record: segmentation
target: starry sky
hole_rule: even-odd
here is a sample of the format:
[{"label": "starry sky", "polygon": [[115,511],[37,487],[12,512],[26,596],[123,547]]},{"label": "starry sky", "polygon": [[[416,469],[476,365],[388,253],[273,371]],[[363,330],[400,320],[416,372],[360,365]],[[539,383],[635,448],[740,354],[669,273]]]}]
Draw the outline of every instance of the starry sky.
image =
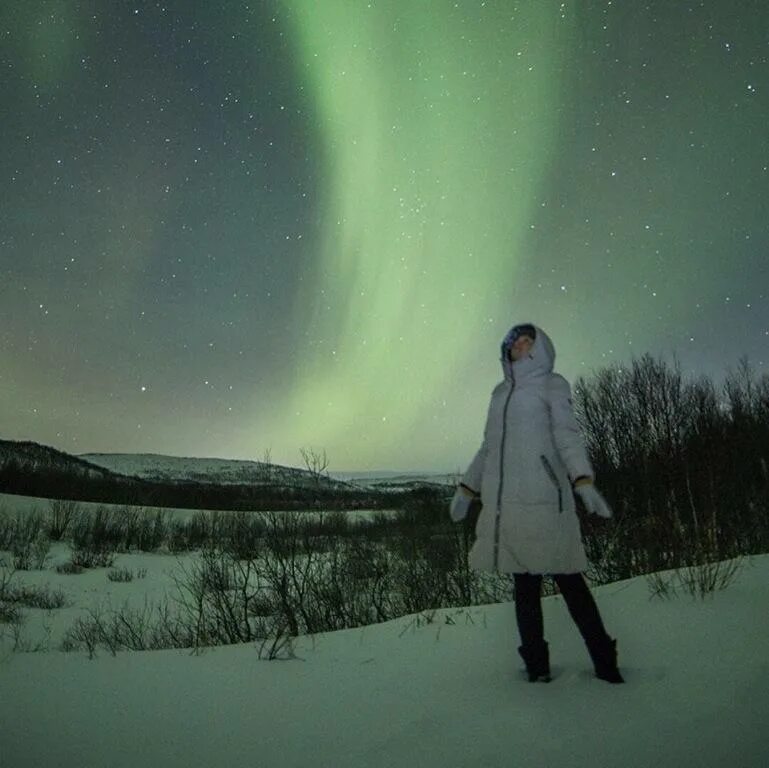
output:
[{"label": "starry sky", "polygon": [[377,469],[454,471],[465,466],[480,442],[489,393],[500,376],[498,342],[515,322],[532,321],[549,331],[557,351],[556,368],[570,380],[647,352],[679,360],[684,374],[720,377],[746,355],[758,372],[769,371],[769,8],[764,0],[552,2],[548,0],[167,0],[28,0],[0,5],[0,437],[42,442],[73,453],[128,452],[262,459],[301,466],[300,447],[326,449],[332,471]]}]

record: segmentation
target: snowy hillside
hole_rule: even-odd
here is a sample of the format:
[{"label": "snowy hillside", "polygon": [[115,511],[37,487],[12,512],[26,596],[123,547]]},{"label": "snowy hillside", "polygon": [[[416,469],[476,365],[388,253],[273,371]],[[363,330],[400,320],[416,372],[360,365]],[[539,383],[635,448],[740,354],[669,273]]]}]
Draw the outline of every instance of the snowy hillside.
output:
[{"label": "snowy hillside", "polygon": [[311,475],[305,470],[253,461],[228,459],[180,457],[151,454],[108,454],[96,453],[80,455],[81,459],[113,471],[142,478],[147,480],[176,482],[187,481],[221,484],[271,484],[275,483],[302,484],[312,480]]},{"label": "snowy hillside", "polygon": [[90,462],[82,457],[77,457],[51,447],[39,444],[32,441],[16,441],[0,440],[0,467],[12,464],[16,465],[21,472],[32,472],[42,470],[54,471],[87,477],[105,477],[110,475],[109,467]]},{"label": "snowy hillside", "polygon": [[[180,457],[152,454],[113,454],[93,453],[79,455],[80,459],[111,471],[148,480],[177,482],[188,481],[223,484],[267,484],[274,483],[303,484],[312,478],[306,470],[254,461],[229,459]],[[382,490],[405,490],[426,485],[454,485],[457,475],[451,474],[387,471],[374,471],[364,472],[329,472],[329,482],[345,486],[352,484],[358,487]]]},{"label": "snowy hillside", "polygon": [[348,481],[360,486],[383,489],[401,489],[423,485],[456,485],[460,473],[429,473],[413,472],[384,471],[332,472],[332,476],[338,479]]},{"label": "snowy hillside", "polygon": [[[500,768],[516,765],[528,768],[764,768],[769,762],[766,714],[769,710],[769,555],[748,558],[733,586],[705,601],[651,599],[644,577],[607,585],[594,590],[608,628],[619,639],[620,665],[628,683],[614,687],[592,677],[587,655],[559,597],[544,598],[543,606],[555,677],[551,684],[528,684],[520,669],[512,604],[456,609],[406,617],[383,624],[299,639],[291,661],[260,661],[253,645],[220,647],[196,656],[177,651],[100,654],[92,662],[83,654],[5,652],[0,660],[0,756],[8,768],[135,768],[139,766],[309,768],[416,766],[420,768]],[[122,554],[116,566],[148,568],[145,577],[126,584],[109,583],[98,570],[82,576],[61,576],[71,597],[84,606],[109,598],[115,605],[159,589],[173,567],[170,556]]]}]

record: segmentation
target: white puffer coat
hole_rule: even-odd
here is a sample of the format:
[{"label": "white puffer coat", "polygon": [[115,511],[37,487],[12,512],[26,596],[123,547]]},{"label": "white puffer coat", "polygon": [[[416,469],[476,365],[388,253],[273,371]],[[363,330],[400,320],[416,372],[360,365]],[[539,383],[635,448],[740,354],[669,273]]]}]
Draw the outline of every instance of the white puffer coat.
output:
[{"label": "white puffer coat", "polygon": [[477,538],[469,554],[469,563],[474,569],[515,573],[574,573],[584,571],[587,565],[571,483],[580,476],[594,476],[573,410],[570,386],[563,377],[553,372],[555,352],[552,342],[540,328],[536,327],[536,338],[528,356],[511,363],[503,344],[502,363],[504,378],[492,392],[482,445],[462,479],[463,484],[480,494],[483,507],[476,526]]}]

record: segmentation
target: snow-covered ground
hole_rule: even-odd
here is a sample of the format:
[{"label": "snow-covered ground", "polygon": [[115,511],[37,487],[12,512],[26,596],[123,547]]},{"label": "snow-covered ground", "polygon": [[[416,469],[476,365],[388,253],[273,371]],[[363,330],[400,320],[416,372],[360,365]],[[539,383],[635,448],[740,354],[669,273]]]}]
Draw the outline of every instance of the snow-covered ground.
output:
[{"label": "snow-covered ground", "polygon": [[[92,661],[83,653],[2,653],[0,660],[0,764],[3,768],[202,767],[417,766],[427,768],[516,766],[557,768],[714,767],[756,768],[769,765],[769,609],[769,554],[747,559],[733,585],[703,602],[680,596],[667,601],[651,598],[643,577],[596,588],[595,593],[609,631],[618,638],[625,686],[613,686],[593,678],[586,653],[559,597],[544,598],[543,605],[555,676],[551,685],[526,683],[518,657],[514,610],[511,604],[440,610],[432,616],[408,616],[383,624],[298,639],[292,661],[260,661],[253,645],[222,647],[197,655],[176,651],[109,654],[104,650]],[[177,559],[167,555],[119,554],[114,565],[148,572],[130,583],[110,583],[103,568],[67,577],[50,569],[67,555],[66,545],[58,544],[47,570],[18,574],[23,582],[63,587],[74,606],[53,612],[31,611],[26,631],[36,640],[48,624],[52,644],[85,606],[108,602],[114,606],[161,596],[170,586]]]}]

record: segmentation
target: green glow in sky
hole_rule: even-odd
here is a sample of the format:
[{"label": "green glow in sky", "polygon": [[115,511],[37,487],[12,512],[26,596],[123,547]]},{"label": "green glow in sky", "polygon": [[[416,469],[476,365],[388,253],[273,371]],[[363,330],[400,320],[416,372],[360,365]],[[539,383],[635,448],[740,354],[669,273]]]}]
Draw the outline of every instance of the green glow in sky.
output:
[{"label": "green glow in sky", "polygon": [[[422,426],[445,418],[447,432],[459,415],[442,407],[442,395],[476,359],[481,339],[488,341],[490,314],[513,283],[524,255],[521,246],[557,134],[561,60],[569,23],[551,2],[523,3],[514,13],[508,3],[466,13],[452,2],[401,2],[371,3],[332,0],[316,3],[291,0],[296,50],[300,71],[316,102],[317,127],[326,156],[320,206],[324,239],[313,273],[305,276],[295,313],[311,312],[306,347],[299,350],[294,389],[285,407],[291,409],[287,443],[325,446],[337,467],[358,468],[381,460],[383,445],[408,445],[408,460],[435,462],[435,442],[414,449]],[[486,404],[478,402],[472,408],[476,421]],[[494,339],[506,329],[494,326]],[[484,351],[493,363],[493,346]],[[468,427],[474,437],[481,425]],[[395,464],[398,450],[388,453]],[[278,434],[277,423],[267,431]]]},{"label": "green glow in sky", "polygon": [[765,199],[769,173],[769,90],[763,86],[768,3],[564,2],[557,0],[179,0],[116,3],[105,0],[27,0],[0,3],[0,115],[0,405],[3,438],[37,441],[70,452],[130,452],[254,459],[301,466],[300,447],[326,448],[331,471],[388,469],[443,472],[463,468],[479,445],[490,391],[499,378],[498,343],[513,322],[534,321],[551,335],[557,351],[556,369],[571,381],[648,352],[680,361],[684,375],[720,378],[746,354],[760,372],[769,364],[769,237]]}]

